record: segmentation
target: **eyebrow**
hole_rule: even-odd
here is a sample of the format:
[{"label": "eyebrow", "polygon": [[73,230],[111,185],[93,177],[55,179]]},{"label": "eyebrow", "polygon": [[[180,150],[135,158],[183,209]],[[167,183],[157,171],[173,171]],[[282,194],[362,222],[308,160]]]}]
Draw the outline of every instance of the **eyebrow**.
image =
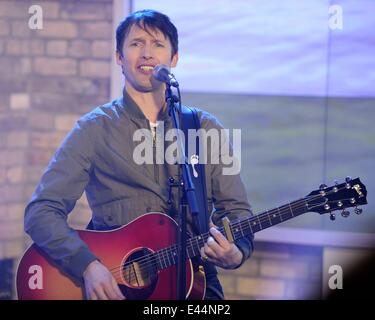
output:
[{"label": "eyebrow", "polygon": [[[132,42],[137,41],[141,42],[145,42],[145,39],[140,37],[136,38],[134,38],[129,41]],[[153,39],[153,42],[163,42],[166,40],[158,39]]]}]

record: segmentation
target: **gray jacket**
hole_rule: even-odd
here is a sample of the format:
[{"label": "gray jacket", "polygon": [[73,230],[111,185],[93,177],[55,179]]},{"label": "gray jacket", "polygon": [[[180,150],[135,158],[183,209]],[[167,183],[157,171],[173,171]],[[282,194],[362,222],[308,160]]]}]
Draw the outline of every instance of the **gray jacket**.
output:
[{"label": "gray jacket", "polygon": [[[136,164],[133,159],[133,150],[139,142],[134,142],[132,138],[135,129],[150,128],[149,122],[135,102],[125,92],[124,96],[97,108],[80,118],[54,155],[42,177],[38,186],[25,210],[25,230],[36,244],[42,248],[63,270],[78,281],[82,281],[82,275],[88,264],[97,258],[79,237],[77,232],[67,225],[67,216],[73,209],[77,201],[85,190],[92,213],[92,225],[95,230],[106,229],[126,224],[142,214],[149,212],[165,212],[175,218],[178,206],[178,195],[176,190],[172,193],[173,203],[168,206],[168,179],[171,175],[177,180],[179,172],[179,165]],[[212,219],[215,224],[221,225],[221,219],[225,214],[231,220],[251,213],[244,186],[239,175],[222,176],[222,164],[207,164],[205,169],[209,212],[213,211]],[[214,128],[221,129],[222,125],[209,113],[197,109],[202,128],[209,129]],[[243,261],[249,257],[252,251],[252,239],[245,238],[235,241],[245,257]],[[161,116],[167,130],[173,126],[166,111]],[[195,234],[194,227],[189,219],[190,231]]]}]

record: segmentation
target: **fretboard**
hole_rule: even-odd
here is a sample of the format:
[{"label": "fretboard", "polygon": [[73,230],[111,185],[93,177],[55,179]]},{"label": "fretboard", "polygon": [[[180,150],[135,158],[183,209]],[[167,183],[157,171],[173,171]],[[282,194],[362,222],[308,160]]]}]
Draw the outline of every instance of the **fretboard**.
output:
[{"label": "fretboard", "polygon": [[[309,211],[307,200],[304,198],[273,209],[268,210],[259,214],[247,217],[243,219],[230,222],[230,227],[234,241],[255,233],[293,218]],[[177,260],[177,245],[175,245],[165,248],[154,253],[153,258],[156,265],[159,270],[167,268],[172,265],[176,264]],[[200,248],[204,246],[205,243],[210,235],[210,233],[206,233],[187,239],[187,256],[190,258],[200,255]],[[227,238],[226,234],[223,227],[217,229]]]}]

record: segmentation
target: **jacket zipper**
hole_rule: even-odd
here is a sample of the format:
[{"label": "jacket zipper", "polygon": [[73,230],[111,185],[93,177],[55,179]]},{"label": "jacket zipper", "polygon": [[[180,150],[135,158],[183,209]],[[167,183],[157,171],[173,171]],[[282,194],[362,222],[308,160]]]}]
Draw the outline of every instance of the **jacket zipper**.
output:
[{"label": "jacket zipper", "polygon": [[159,168],[157,164],[156,163],[156,133],[156,129],[155,132],[155,139],[153,139],[153,160],[154,166],[154,178],[156,183],[159,184]]},{"label": "jacket zipper", "polygon": [[159,184],[159,169],[156,163],[156,127],[155,130],[155,139],[153,133],[153,129],[152,129],[149,121],[147,119],[147,124],[149,129],[150,129],[152,135],[153,143],[153,163],[154,179],[157,184]]}]

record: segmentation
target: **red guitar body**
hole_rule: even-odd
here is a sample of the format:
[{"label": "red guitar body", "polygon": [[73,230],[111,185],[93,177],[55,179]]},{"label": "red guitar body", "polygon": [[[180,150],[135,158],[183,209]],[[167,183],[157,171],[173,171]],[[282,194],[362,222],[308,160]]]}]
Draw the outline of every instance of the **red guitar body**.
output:
[{"label": "red guitar body", "polygon": [[[142,270],[133,270],[137,263],[132,263],[132,273],[129,277],[129,270],[124,269],[125,264],[129,265],[132,261],[136,262],[147,254],[172,246],[177,243],[177,226],[175,221],[167,215],[160,213],[148,213],[138,218],[127,225],[111,231],[78,231],[81,238],[90,249],[113,274],[121,290],[127,299],[144,300],[148,299],[167,300],[173,300],[177,299],[176,285],[177,269],[175,264],[164,269],[146,273]],[[85,299],[84,289],[65,274],[34,244],[24,254],[18,266],[16,282],[18,299],[47,299],[66,300]],[[186,298],[196,300],[203,299],[205,292],[205,279],[203,268],[188,259],[186,266]]]}]

